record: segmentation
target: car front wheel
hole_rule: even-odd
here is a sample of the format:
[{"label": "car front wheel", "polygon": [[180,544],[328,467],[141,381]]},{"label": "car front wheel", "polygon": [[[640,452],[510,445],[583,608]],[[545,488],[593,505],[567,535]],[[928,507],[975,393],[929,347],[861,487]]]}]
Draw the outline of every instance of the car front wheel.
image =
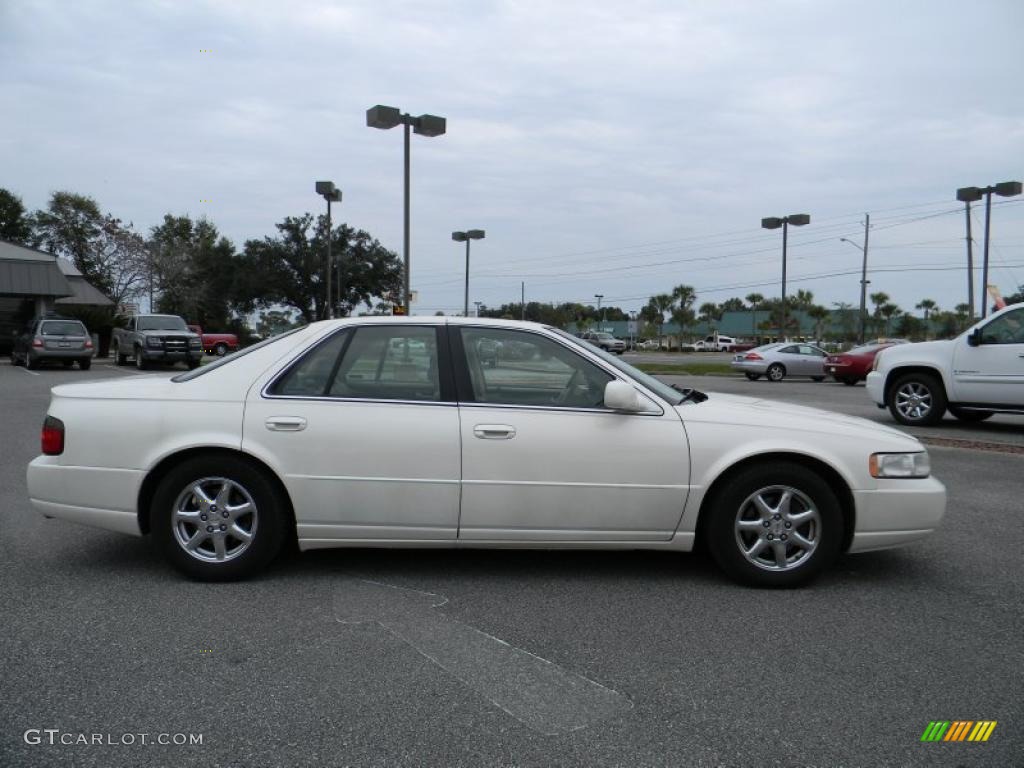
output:
[{"label": "car front wheel", "polygon": [[756,381],[761,378],[761,374],[758,374],[749,372],[745,372],[746,378],[751,381]]},{"label": "car front wheel", "polygon": [[225,581],[245,578],[266,567],[279,552],[287,536],[286,503],[275,486],[246,461],[228,456],[197,456],[172,469],[159,483],[151,508],[151,529],[158,547],[173,566],[193,578],[205,581]]},{"label": "car front wheel", "polygon": [[890,389],[887,396],[887,404],[894,419],[899,423],[910,426],[931,426],[940,422],[946,410],[947,400],[942,384],[934,376],[924,373],[910,373],[899,378]]},{"label": "car front wheel", "polygon": [[119,366],[123,366],[127,364],[127,355],[121,353],[121,349],[119,344],[115,344],[113,351],[115,360],[115,364]]},{"label": "car front wheel", "polygon": [[786,370],[782,364],[778,363],[774,363],[768,367],[766,372],[768,380],[772,382],[780,382],[785,378]]},{"label": "car front wheel", "polygon": [[706,542],[713,558],[726,574],[737,581],[758,587],[793,587],[807,582],[835,560],[841,548],[843,520],[838,499],[825,480],[815,472],[800,465],[774,462],[749,467],[733,477],[710,500],[710,519],[705,530]]}]

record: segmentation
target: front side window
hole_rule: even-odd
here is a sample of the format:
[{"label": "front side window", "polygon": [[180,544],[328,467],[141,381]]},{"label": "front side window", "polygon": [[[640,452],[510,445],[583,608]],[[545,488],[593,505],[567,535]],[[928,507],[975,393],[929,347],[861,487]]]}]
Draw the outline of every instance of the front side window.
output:
[{"label": "front side window", "polygon": [[982,329],[981,344],[1024,344],[1024,309],[1018,309],[1006,313],[995,319]]},{"label": "front side window", "polygon": [[588,408],[604,408],[604,387],[613,377],[566,347],[538,334],[514,330],[483,328],[460,328],[460,332],[470,381],[472,402],[545,407]]}]

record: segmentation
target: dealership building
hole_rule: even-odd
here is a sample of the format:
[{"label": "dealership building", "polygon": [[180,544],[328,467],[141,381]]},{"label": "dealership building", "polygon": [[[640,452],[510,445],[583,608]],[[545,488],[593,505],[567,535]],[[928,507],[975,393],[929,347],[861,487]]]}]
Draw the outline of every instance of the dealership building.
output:
[{"label": "dealership building", "polygon": [[50,253],[6,241],[0,239],[0,349],[9,349],[13,333],[21,328],[32,319],[50,313],[62,314],[80,308],[107,308],[113,306],[113,302],[101,292],[86,281],[73,264]]}]

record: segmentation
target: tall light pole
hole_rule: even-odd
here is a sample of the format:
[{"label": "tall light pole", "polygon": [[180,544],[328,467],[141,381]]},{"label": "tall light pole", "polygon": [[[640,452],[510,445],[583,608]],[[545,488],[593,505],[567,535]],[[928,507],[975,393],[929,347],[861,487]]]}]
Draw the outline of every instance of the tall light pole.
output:
[{"label": "tall light pole", "polygon": [[849,243],[863,252],[860,298],[858,344],[864,345],[866,329],[866,293],[869,282],[866,276],[867,268],[868,243],[870,224],[870,215],[866,213],[865,218],[864,244],[862,248],[852,241],[844,237],[839,240]]},{"label": "tall light pole", "polygon": [[786,281],[788,225],[802,226],[810,223],[810,216],[806,214],[793,214],[785,217],[769,217],[761,219],[761,227],[767,229],[776,229],[782,227],[783,233],[782,275],[781,292],[782,326],[780,336],[785,339],[788,316],[786,297]]},{"label": "tall light pole", "polygon": [[[604,294],[594,294],[597,301],[597,312],[600,317],[601,311],[601,302],[604,297]],[[600,322],[602,323],[604,322],[603,318],[602,316]]]},{"label": "tall light pole", "polygon": [[468,318],[470,259],[470,241],[476,239],[483,239],[485,236],[485,230],[473,229],[472,230],[452,232],[452,241],[465,242],[466,261],[465,274],[464,307],[464,316]]},{"label": "tall light pole", "polygon": [[1009,181],[981,188],[977,187],[967,187],[958,189],[956,195],[957,200],[965,202],[967,209],[969,289],[972,293],[969,303],[973,320],[973,261],[970,238],[970,202],[977,201],[984,196],[986,200],[985,231],[983,254],[983,265],[981,303],[981,317],[986,318],[988,302],[987,298],[989,265],[990,224],[991,218],[991,199],[993,193],[1006,197],[1020,195],[1024,189],[1021,181]]},{"label": "tall light pole", "polygon": [[410,127],[416,134],[428,137],[442,136],[446,131],[446,118],[427,114],[414,117],[407,113],[403,113],[397,108],[381,105],[377,105],[367,110],[366,117],[367,126],[384,130],[393,128],[400,124],[404,126],[404,195],[403,234],[404,280],[403,300],[406,315],[411,314],[410,261]]},{"label": "tall light pole", "polygon": [[327,201],[327,254],[326,287],[326,299],[327,317],[331,320],[334,316],[331,291],[332,247],[332,234],[331,202],[340,202],[342,198],[342,192],[330,181],[316,181],[314,190]]}]

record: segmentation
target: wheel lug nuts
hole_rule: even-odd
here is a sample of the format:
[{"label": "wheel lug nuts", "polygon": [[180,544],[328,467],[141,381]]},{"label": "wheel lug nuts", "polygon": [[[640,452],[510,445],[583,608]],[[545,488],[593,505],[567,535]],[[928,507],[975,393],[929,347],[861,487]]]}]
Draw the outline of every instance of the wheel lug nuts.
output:
[{"label": "wheel lug nuts", "polygon": [[211,532],[211,534],[214,530],[214,526],[210,525],[212,526],[207,526],[207,532]]},{"label": "wheel lug nuts", "polygon": [[782,541],[786,541],[787,540],[787,536],[786,534],[782,534],[780,537]]},{"label": "wheel lug nuts", "polygon": [[229,517],[229,513],[226,511],[222,512],[222,518],[227,518]]},{"label": "wheel lug nuts", "polygon": [[770,541],[774,538],[772,534],[768,534],[766,538]]},{"label": "wheel lug nuts", "polygon": [[226,531],[227,527],[225,524],[221,524],[220,526],[220,530],[222,531]]},{"label": "wheel lug nuts", "polygon": [[206,521],[208,518],[209,517],[205,514],[201,514],[200,517],[201,520]]},{"label": "wheel lug nuts", "polygon": [[770,527],[770,522],[766,520],[766,521],[763,522],[763,527],[767,528]]},{"label": "wheel lug nuts", "polygon": [[785,524],[785,528],[789,529],[792,527],[792,523],[790,522],[786,522]]},{"label": "wheel lug nuts", "polygon": [[778,520],[780,520],[782,515],[776,514],[773,519]]}]

